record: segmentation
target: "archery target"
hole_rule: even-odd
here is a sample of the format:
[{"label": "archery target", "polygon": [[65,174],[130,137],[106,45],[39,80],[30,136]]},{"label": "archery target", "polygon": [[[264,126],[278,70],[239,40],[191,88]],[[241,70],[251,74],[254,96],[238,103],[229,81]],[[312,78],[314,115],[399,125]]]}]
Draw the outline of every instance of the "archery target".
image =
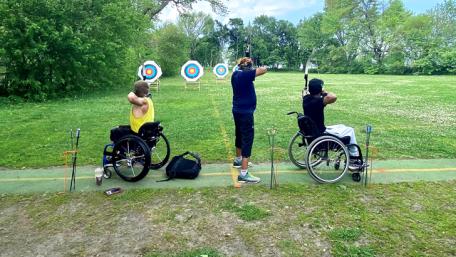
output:
[{"label": "archery target", "polygon": [[193,82],[197,81],[200,78],[204,75],[204,70],[200,63],[196,61],[189,61],[183,65],[181,69],[181,75],[186,81]]},{"label": "archery target", "polygon": [[138,76],[143,80],[149,83],[152,83],[158,79],[159,79],[162,74],[162,71],[160,67],[153,61],[146,61],[145,63],[138,68]]},{"label": "archery target", "polygon": [[218,78],[225,78],[228,74],[228,65],[226,64],[219,63],[214,67],[213,72]]}]

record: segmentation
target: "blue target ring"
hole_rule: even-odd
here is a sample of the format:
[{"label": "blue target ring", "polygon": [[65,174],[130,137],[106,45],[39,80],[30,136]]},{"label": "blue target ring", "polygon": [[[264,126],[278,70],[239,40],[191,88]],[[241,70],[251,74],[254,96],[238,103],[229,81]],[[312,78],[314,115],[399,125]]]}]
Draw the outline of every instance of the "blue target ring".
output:
[{"label": "blue target ring", "polygon": [[157,68],[153,65],[145,65],[143,69],[143,75],[145,80],[153,80],[157,75]]},{"label": "blue target ring", "polygon": [[222,65],[220,65],[216,67],[216,71],[217,75],[221,76],[225,76],[227,72],[227,69]]},{"label": "blue target ring", "polygon": [[200,69],[197,65],[193,64],[189,64],[189,65],[185,67],[185,74],[188,78],[193,79],[197,77],[200,73]]}]

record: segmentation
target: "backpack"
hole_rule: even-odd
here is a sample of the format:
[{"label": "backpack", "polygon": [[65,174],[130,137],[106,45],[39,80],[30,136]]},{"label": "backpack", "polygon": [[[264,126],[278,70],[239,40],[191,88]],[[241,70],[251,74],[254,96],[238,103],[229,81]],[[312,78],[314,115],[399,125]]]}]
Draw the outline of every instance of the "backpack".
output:
[{"label": "backpack", "polygon": [[[188,151],[180,155],[174,156],[169,163],[166,168],[166,174],[168,178],[163,180],[157,182],[168,181],[174,178],[194,179],[198,176],[201,169],[201,159],[197,153],[189,152]],[[186,155],[189,155],[196,160],[193,160],[185,158]]]}]

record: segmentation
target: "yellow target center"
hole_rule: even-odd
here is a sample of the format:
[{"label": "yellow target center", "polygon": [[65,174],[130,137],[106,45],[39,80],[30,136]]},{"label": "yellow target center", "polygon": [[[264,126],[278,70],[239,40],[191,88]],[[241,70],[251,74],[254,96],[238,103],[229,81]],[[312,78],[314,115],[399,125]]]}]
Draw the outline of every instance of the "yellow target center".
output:
[{"label": "yellow target center", "polygon": [[146,70],[146,74],[149,75],[153,74],[152,73],[152,71],[153,70],[150,69]]},{"label": "yellow target center", "polygon": [[190,74],[194,74],[196,72],[195,68],[190,68],[189,71]]}]

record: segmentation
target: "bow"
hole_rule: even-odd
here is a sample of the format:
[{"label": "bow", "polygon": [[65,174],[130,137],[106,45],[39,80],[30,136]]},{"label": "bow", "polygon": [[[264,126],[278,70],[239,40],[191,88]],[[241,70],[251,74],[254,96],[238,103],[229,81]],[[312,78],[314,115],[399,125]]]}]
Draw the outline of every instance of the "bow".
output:
[{"label": "bow", "polygon": [[308,94],[309,94],[308,89],[308,74],[309,68],[311,64],[311,58],[316,50],[314,47],[313,49],[307,60],[305,64],[304,71],[304,77],[305,83],[304,88],[302,93],[302,97],[303,97]]}]

